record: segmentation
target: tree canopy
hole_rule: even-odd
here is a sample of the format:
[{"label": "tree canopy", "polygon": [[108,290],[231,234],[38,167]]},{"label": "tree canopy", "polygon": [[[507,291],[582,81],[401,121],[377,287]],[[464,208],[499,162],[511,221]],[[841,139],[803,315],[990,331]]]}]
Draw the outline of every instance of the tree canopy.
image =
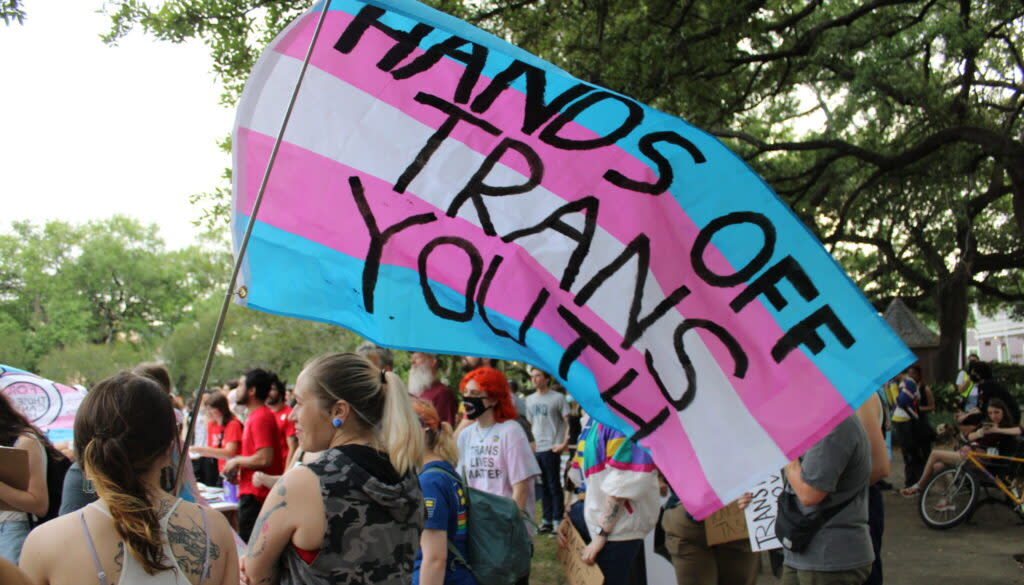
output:
[{"label": "tree canopy", "polygon": [[[730,3],[695,0],[494,0],[479,2],[435,0],[430,4],[477,24],[549,60],[588,82],[600,84],[682,117],[718,136],[744,157],[792,207],[879,307],[898,295],[916,309],[934,315],[940,328],[947,378],[953,375],[971,301],[987,306],[1024,301],[1024,128],[1021,123],[1024,83],[1024,3],[965,0],[742,0]],[[235,102],[259,52],[284,25],[308,7],[294,0],[169,0],[153,10],[138,0],[117,0],[107,5],[114,25],[108,39],[113,42],[136,25],[166,41],[200,38],[210,47],[214,71],[223,82],[225,102]],[[222,189],[209,197],[220,213],[228,192]]]},{"label": "tree canopy", "polygon": [[[157,360],[167,363],[178,390],[190,394],[198,383],[230,269],[230,256],[205,242],[180,250],[166,250],[155,226],[118,216],[77,225],[53,220],[42,226],[16,221],[10,234],[0,234],[0,336],[3,340],[0,362],[61,381],[90,385],[120,369],[131,368],[139,362]],[[227,380],[254,366],[266,367],[293,381],[304,363],[321,352],[351,350],[362,340],[354,334],[336,327],[234,308],[230,311],[211,380]]]},{"label": "tree canopy", "polygon": [[26,16],[23,8],[21,0],[0,0],[0,20],[3,20],[5,25],[9,25],[15,22],[22,24]]}]

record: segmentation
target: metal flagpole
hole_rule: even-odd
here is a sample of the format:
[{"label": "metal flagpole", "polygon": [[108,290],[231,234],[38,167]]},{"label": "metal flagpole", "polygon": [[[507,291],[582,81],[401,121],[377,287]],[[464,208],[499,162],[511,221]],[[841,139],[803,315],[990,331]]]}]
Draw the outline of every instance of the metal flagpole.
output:
[{"label": "metal flagpole", "polygon": [[300,89],[330,4],[330,0],[323,0],[323,6],[315,30],[308,48],[293,92],[267,164],[252,211],[245,230],[222,305],[197,391],[200,395],[196,399],[192,409],[184,442],[176,471],[175,494],[181,493],[184,465],[189,460],[188,449],[194,438],[196,420],[201,404],[200,396],[205,391],[216,350],[222,331],[227,312],[235,292],[235,287],[240,270],[268,182],[269,177],[291,116]]}]

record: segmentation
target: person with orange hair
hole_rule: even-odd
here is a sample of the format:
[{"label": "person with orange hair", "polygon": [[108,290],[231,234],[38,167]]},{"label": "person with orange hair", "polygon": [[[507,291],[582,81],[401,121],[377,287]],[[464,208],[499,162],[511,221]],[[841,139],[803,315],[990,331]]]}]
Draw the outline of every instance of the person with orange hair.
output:
[{"label": "person with orange hair", "polygon": [[516,420],[518,415],[512,401],[510,389],[504,374],[494,368],[482,367],[469,372],[460,382],[466,419],[471,422],[462,429],[457,439],[460,460],[459,468],[466,476],[469,486],[486,492],[512,498],[528,518],[533,518],[535,499],[534,480],[541,472],[534,456],[525,432]]},{"label": "person with orange hair", "polygon": [[[458,460],[458,453],[453,431],[449,423],[441,419],[434,405],[429,401],[414,397],[411,402],[422,427],[426,447],[419,479],[426,515],[426,519],[415,561],[411,585],[477,585],[477,581],[465,561],[468,556],[468,534],[469,508],[468,495],[455,470]],[[458,555],[448,554],[451,547],[458,551]]]}]

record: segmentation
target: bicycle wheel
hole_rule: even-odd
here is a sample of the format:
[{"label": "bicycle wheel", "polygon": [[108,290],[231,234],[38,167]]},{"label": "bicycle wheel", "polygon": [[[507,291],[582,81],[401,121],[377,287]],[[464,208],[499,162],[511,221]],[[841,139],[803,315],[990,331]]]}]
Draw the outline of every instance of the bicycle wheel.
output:
[{"label": "bicycle wheel", "polygon": [[949,529],[967,520],[973,513],[978,501],[979,489],[975,476],[962,467],[944,470],[935,476],[922,491],[919,501],[919,512],[922,520],[929,527],[935,529]]}]

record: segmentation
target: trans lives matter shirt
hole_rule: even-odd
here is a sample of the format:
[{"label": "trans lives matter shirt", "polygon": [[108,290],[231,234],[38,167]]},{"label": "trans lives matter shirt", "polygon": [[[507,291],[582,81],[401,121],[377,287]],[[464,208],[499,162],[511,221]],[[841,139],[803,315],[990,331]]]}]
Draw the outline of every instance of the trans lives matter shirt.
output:
[{"label": "trans lives matter shirt", "polygon": [[[540,470],[523,429],[515,420],[495,424],[484,429],[475,423],[464,429],[458,438],[458,443],[460,458],[459,467],[460,472],[464,472],[471,487],[490,493],[512,498],[512,485],[540,474]],[[535,491],[530,484],[527,490],[526,510],[534,510]]]}]

